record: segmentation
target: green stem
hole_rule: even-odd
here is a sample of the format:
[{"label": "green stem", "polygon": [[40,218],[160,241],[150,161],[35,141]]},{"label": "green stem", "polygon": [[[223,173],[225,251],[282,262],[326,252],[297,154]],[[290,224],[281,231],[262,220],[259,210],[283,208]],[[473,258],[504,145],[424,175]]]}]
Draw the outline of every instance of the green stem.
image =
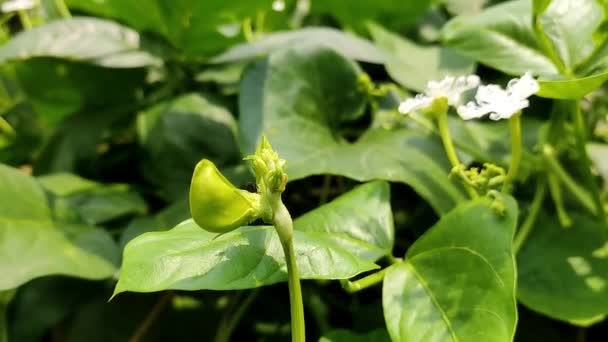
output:
[{"label": "green stem", "polygon": [[62,18],[70,18],[71,16],[70,12],[67,6],[64,1],[65,0],[54,0],[55,7]]},{"label": "green stem", "polygon": [[324,204],[327,202],[331,188],[331,175],[324,175],[323,177],[323,181],[320,195],[319,200],[319,204]]},{"label": "green stem", "polygon": [[148,314],[137,328],[133,335],[130,337],[129,342],[138,342],[143,340],[148,331],[156,321],[159,317],[162,312],[165,308],[170,302],[173,297],[173,293],[171,291],[167,291],[159,298],[152,308]]},{"label": "green stem", "polygon": [[249,292],[248,296],[246,297],[235,312],[228,312],[229,316],[225,316],[220,325],[217,332],[214,342],[229,342],[234,330],[240,321],[242,317],[257,296],[259,292],[259,287]]},{"label": "green stem", "polygon": [[510,186],[514,181],[518,173],[520,165],[522,153],[521,123],[520,117],[521,112],[520,112],[513,115],[508,121],[509,121],[511,139],[511,159],[509,169],[503,184],[502,192],[507,192]]},{"label": "green stem", "polygon": [[543,153],[548,170],[560,180],[565,186],[583,206],[593,214],[597,214],[597,209],[591,197],[584,188],[580,187],[574,179],[565,171],[556,158],[554,154],[554,149],[549,145],[545,145],[543,148]]},{"label": "green stem", "polygon": [[517,254],[523,245],[523,244],[529,235],[533,227],[540,210],[546,191],[546,185],[545,181],[539,180],[536,189],[534,197],[530,206],[528,215],[522,224],[516,235],[514,239],[513,246],[514,253]]},{"label": "green stem", "polygon": [[24,30],[28,30],[32,28],[33,26],[33,24],[30,17],[26,10],[21,10],[17,11],[20,21]]},{"label": "green stem", "polygon": [[597,185],[594,181],[591,171],[591,165],[586,150],[586,144],[587,140],[584,119],[578,102],[574,103],[575,107],[573,111],[573,120],[575,125],[577,150],[582,171],[582,176],[591,193],[592,200],[596,209],[597,216],[604,222],[606,222],[606,215],[603,208],[600,191]]},{"label": "green stem", "polygon": [[[447,108],[446,109],[438,112],[437,117],[437,122],[440,136],[448,159],[453,167],[457,167],[463,164],[460,162],[453,144],[449,129],[448,123]],[[479,196],[475,189],[468,183],[463,182],[465,189],[471,198],[476,198]]]},{"label": "green stem", "polygon": [[273,194],[271,201],[273,215],[272,220],[274,226],[277,231],[282,247],[284,251],[288,275],[288,283],[290,299],[291,317],[291,330],[293,342],[305,342],[305,333],[304,310],[300,282],[293,241],[293,223],[290,215],[287,209],[281,200],[280,194]]},{"label": "green stem", "polygon": [[353,293],[367,288],[375,285],[383,281],[384,277],[390,266],[389,267],[360,279],[352,282],[347,280],[341,281],[341,284],[344,290],[345,290],[349,293]]},{"label": "green stem", "polygon": [[550,173],[547,176],[550,192],[557,214],[559,222],[562,227],[567,228],[572,225],[572,221],[567,213],[563,200],[561,189],[559,181],[555,175]]}]

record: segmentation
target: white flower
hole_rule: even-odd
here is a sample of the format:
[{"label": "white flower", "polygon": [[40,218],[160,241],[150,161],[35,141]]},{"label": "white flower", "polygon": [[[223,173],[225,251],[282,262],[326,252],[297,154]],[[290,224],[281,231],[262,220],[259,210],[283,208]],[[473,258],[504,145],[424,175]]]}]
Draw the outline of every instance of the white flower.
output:
[{"label": "white flower", "polygon": [[460,104],[461,98],[463,93],[478,86],[480,82],[478,75],[470,75],[457,77],[448,76],[440,81],[429,81],[423,94],[419,94],[414,97],[406,100],[399,105],[399,112],[406,114],[416,110],[429,107],[436,98],[446,98],[449,105],[455,106]]},{"label": "white flower", "polygon": [[536,93],[539,89],[538,83],[529,73],[525,73],[521,78],[516,78],[509,81],[506,90],[497,85],[480,86],[475,97],[475,102],[471,101],[465,105],[458,107],[457,111],[461,118],[465,120],[480,118],[488,114],[491,120],[508,119],[516,113],[529,106],[528,97]]},{"label": "white flower", "polygon": [[36,0],[10,0],[3,3],[2,4],[0,8],[1,12],[7,13],[12,12],[23,10],[28,10],[34,8],[36,4]]}]

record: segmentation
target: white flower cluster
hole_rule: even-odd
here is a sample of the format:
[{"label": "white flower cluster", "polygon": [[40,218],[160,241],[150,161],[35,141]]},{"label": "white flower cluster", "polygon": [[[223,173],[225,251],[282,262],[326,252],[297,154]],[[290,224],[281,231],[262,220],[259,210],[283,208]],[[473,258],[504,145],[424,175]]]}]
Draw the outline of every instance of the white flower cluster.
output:
[{"label": "white flower cluster", "polygon": [[[458,113],[462,119],[467,120],[478,118],[488,115],[491,120],[507,119],[530,105],[527,98],[539,91],[539,83],[527,72],[520,78],[511,79],[505,89],[497,85],[480,85],[479,77],[475,75],[455,77],[449,76],[440,81],[432,81],[428,83],[424,93],[416,95],[416,97],[406,100],[400,104],[399,111],[404,114],[417,110],[429,107],[434,100],[441,97],[446,98],[449,105],[456,107]],[[463,93],[478,87],[474,100],[462,106],[461,101]]]}]

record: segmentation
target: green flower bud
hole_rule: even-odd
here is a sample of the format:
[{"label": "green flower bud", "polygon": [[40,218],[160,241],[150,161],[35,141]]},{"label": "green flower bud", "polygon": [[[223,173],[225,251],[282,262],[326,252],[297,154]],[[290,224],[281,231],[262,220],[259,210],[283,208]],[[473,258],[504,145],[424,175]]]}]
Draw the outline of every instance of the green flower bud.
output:
[{"label": "green flower bud", "polygon": [[260,216],[260,195],[236,188],[233,184],[225,178],[211,161],[204,159],[196,165],[191,183],[189,197],[191,215],[194,220],[201,228],[211,232],[224,233],[233,230],[254,220]]}]

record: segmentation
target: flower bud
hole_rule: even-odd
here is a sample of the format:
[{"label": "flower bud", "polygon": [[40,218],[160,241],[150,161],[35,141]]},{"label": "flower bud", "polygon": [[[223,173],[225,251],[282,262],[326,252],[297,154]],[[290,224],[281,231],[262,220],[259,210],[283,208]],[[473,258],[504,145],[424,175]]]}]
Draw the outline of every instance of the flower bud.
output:
[{"label": "flower bud", "polygon": [[233,184],[225,178],[211,161],[203,159],[195,168],[191,183],[189,197],[191,215],[195,222],[202,228],[211,232],[224,233],[245,225],[256,219],[260,216],[260,195],[236,188]]}]

